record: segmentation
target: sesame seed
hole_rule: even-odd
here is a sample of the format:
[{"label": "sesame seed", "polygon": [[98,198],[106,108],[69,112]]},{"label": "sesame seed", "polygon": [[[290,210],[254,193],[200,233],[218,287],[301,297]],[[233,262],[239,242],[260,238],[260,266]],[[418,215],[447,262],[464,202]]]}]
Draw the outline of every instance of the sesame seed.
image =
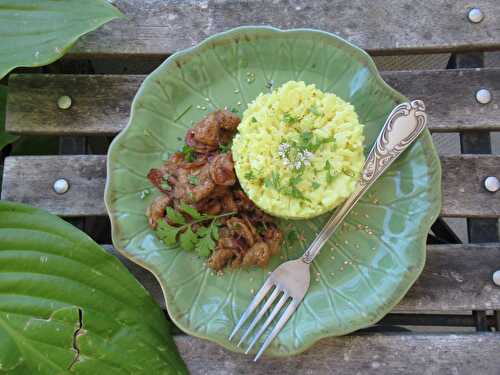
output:
[{"label": "sesame seed", "polygon": [[318,282],[321,280],[318,278],[316,278],[315,281]]},{"label": "sesame seed", "polygon": [[206,106],[202,106],[201,109],[205,110],[208,108]]},{"label": "sesame seed", "polygon": [[340,271],[343,271],[344,269],[345,268],[341,266],[340,269]]},{"label": "sesame seed", "polygon": [[344,241],[345,245],[348,245],[350,243],[346,240]]},{"label": "sesame seed", "polygon": [[333,272],[331,272],[330,275],[333,276],[336,274]]},{"label": "sesame seed", "polygon": [[333,256],[329,257],[333,260],[336,258]]},{"label": "sesame seed", "polygon": [[376,248],[374,247],[372,247],[371,250],[376,250]]},{"label": "sesame seed", "polygon": [[369,215],[367,214],[364,215],[365,218],[369,218]]},{"label": "sesame seed", "polygon": [[374,234],[373,233],[373,231],[369,230],[367,233],[370,235]]},{"label": "sesame seed", "polygon": [[356,244],[355,247],[357,249],[359,249],[360,248],[359,244]]},{"label": "sesame seed", "polygon": [[207,97],[203,99],[206,99],[204,100],[208,102],[211,100]]},{"label": "sesame seed", "polygon": [[239,107],[241,105],[241,101],[238,101],[237,104]]},{"label": "sesame seed", "polygon": [[252,294],[254,294],[254,289],[251,289],[250,292]]},{"label": "sesame seed", "polygon": [[316,275],[319,276],[320,276],[320,272],[316,272]]},{"label": "sesame seed", "polygon": [[238,94],[240,92],[239,89],[235,88],[237,89],[234,89],[234,93]]},{"label": "sesame seed", "polygon": [[348,261],[344,261],[344,264],[349,264],[349,262]]},{"label": "sesame seed", "polygon": [[201,109],[201,106],[199,105],[196,106],[197,109]]}]

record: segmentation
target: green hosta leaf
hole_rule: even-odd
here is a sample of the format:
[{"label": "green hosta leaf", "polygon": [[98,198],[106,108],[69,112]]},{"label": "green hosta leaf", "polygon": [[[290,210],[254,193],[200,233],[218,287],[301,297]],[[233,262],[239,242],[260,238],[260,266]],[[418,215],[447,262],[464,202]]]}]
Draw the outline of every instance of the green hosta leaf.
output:
[{"label": "green hosta leaf", "polygon": [[46,65],[60,58],[72,45],[79,37],[97,28],[108,21],[122,16],[121,12],[105,0],[36,0],[1,0],[0,5],[0,79],[13,69],[21,66],[30,67]]},{"label": "green hosta leaf", "polygon": [[5,132],[5,112],[7,93],[7,87],[0,84],[0,151],[7,145],[16,141],[20,137],[9,133]]},{"label": "green hosta leaf", "polygon": [[46,212],[24,205],[0,201],[0,322],[0,370],[10,374],[26,374],[49,375],[70,373],[87,374],[186,374],[187,370],[178,355],[170,333],[170,328],[161,311],[152,299],[119,261],[104,250],[83,233],[61,219]]},{"label": "green hosta leaf", "polygon": [[188,226],[186,230],[186,231],[181,234],[179,239],[180,245],[183,249],[187,251],[191,251],[194,250],[195,246],[196,243],[198,238],[196,234],[191,230],[191,226]]}]

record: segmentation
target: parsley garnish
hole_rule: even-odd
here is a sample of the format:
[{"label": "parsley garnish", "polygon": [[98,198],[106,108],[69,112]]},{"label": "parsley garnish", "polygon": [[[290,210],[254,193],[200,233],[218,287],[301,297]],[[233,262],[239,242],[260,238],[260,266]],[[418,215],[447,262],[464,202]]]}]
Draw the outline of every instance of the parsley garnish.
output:
[{"label": "parsley garnish", "polygon": [[184,155],[184,159],[189,162],[193,162],[195,159],[195,152],[193,148],[187,145],[184,145],[181,151]]},{"label": "parsley garnish", "polygon": [[313,190],[315,190],[319,188],[320,186],[320,184],[318,182],[314,181],[313,181],[311,186]]},{"label": "parsley garnish", "polygon": [[252,123],[256,123],[257,121],[255,117],[252,117],[251,119]]},{"label": "parsley garnish", "polygon": [[188,182],[192,185],[196,186],[199,185],[199,180],[198,176],[194,175],[189,175],[188,178]]},{"label": "parsley garnish", "polygon": [[[215,248],[219,235],[219,226],[218,219],[222,217],[236,214],[232,212],[219,215],[209,215],[199,213],[194,207],[190,206],[183,202],[181,205],[181,210],[193,218],[193,222],[187,222],[185,217],[181,212],[177,211],[170,207],[167,207],[167,217],[169,221],[178,226],[171,225],[163,220],[159,221],[157,226],[156,233],[160,240],[168,246],[174,246],[178,241],[181,248],[186,251],[195,251],[199,256],[208,257]],[[197,223],[205,222],[210,220],[210,224],[207,227],[203,226],[199,228],[194,232],[192,226]]]}]

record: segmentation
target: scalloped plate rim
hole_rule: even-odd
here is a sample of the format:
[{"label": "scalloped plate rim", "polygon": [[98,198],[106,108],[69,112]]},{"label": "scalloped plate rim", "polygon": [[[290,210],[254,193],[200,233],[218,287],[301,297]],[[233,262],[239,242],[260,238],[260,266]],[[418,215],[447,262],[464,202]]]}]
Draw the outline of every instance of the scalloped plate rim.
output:
[{"label": "scalloped plate rim", "polygon": [[[115,217],[112,213],[110,200],[111,162],[113,150],[130,128],[134,117],[136,102],[149,82],[166,66],[170,65],[179,57],[188,55],[219,39],[223,39],[234,33],[247,30],[266,31],[281,33],[312,33],[324,35],[332,38],[352,49],[361,57],[378,84],[399,102],[408,100],[407,98],[386,83],[381,76],[372,58],[367,52],[346,40],[332,33],[318,29],[306,28],[280,29],[275,27],[263,25],[240,26],[214,34],[193,46],[176,52],[163,61],[159,66],[144,79],[135,95],[131,105],[131,109],[128,122],[124,129],[114,138],[109,147],[106,163],[107,175],[104,194],[104,202],[110,220],[113,245],[117,251],[128,259],[147,270],[154,276],[161,288],[167,311],[170,317],[177,327],[185,333],[217,344],[233,352],[243,353],[242,349],[227,345],[224,341],[220,341],[215,337],[190,330],[178,322],[175,315],[171,314],[166,292],[159,275],[150,267],[130,254],[115,243],[116,231]],[[392,303],[383,306],[377,310],[376,317],[367,320],[366,324],[352,329],[346,329],[345,333],[333,334],[326,333],[317,335],[295,351],[273,353],[272,357],[286,357],[302,353],[324,338],[341,336],[371,326],[392,310],[403,298],[422,272],[426,261],[426,241],[423,237],[414,247],[420,249],[423,255],[421,263],[417,265],[413,272],[404,276],[408,281],[407,286],[401,289],[400,297],[395,299]],[[436,150],[432,142],[429,130],[425,130],[418,139],[427,141],[431,155],[427,155],[427,158],[433,157],[439,160]],[[429,213],[429,223],[433,223],[440,214],[442,202],[442,197],[440,191],[437,204],[433,207],[435,212]],[[441,181],[441,165],[437,162],[437,170],[438,180]],[[431,224],[423,225],[429,232]]]}]

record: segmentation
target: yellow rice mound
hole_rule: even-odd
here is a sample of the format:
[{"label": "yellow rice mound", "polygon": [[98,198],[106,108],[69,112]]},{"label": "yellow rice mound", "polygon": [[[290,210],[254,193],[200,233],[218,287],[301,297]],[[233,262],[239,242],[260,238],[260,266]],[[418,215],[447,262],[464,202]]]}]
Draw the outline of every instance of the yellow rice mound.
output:
[{"label": "yellow rice mound", "polygon": [[307,85],[303,82],[290,81],[270,93],[261,94],[249,105],[238,128],[238,132],[233,141],[232,149],[236,173],[242,187],[251,200],[259,207],[271,215],[285,218],[298,219],[311,218],[333,209],[345,200],[353,191],[364,163],[363,144],[363,126],[359,122],[353,106],[331,93],[324,93],[313,85]]}]

